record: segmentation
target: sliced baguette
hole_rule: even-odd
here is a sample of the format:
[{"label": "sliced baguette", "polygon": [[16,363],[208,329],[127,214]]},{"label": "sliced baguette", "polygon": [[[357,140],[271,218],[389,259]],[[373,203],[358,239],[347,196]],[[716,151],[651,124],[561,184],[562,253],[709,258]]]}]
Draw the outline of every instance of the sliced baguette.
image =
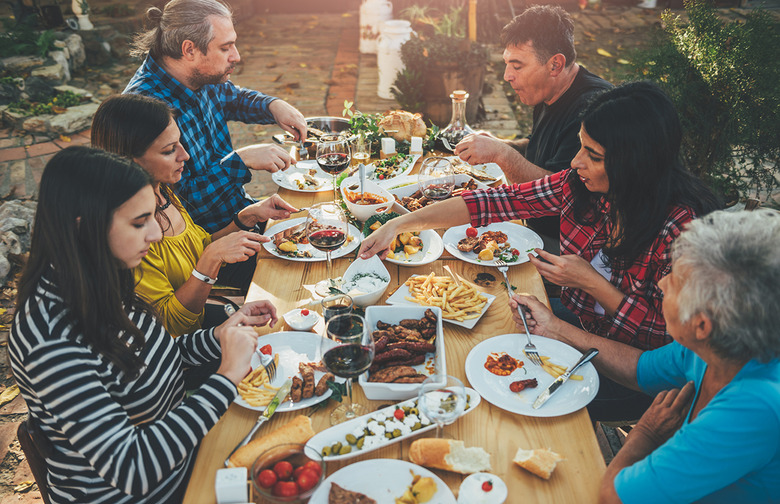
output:
[{"label": "sliced baguette", "polygon": [[551,476],[558,462],[565,459],[562,456],[547,449],[541,449],[527,450],[519,448],[513,460],[514,463],[541,478],[548,480]]},{"label": "sliced baguette", "polygon": [[489,453],[479,447],[465,447],[464,441],[433,438],[423,438],[415,441],[410,445],[409,458],[412,463],[432,468],[441,469],[466,474],[491,470]]},{"label": "sliced baguette", "polygon": [[312,426],[311,418],[300,414],[291,421],[275,430],[253,440],[243,447],[239,448],[230,458],[228,462],[228,467],[244,467],[251,469],[252,465],[261,454],[270,449],[281,445],[290,443],[305,444],[309,439],[315,435]]}]

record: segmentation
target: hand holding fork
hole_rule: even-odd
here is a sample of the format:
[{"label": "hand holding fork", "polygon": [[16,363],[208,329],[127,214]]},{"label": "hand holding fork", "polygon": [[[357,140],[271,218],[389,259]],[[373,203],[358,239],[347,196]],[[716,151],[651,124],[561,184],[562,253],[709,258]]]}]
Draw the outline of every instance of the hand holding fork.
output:
[{"label": "hand holding fork", "polygon": [[[528,343],[524,346],[524,352],[531,362],[542,367],[543,362],[535,346],[531,340],[524,312],[521,306],[519,304],[517,310],[521,318],[524,328]],[[507,263],[500,259],[496,259],[494,264],[504,277],[507,288],[508,295],[511,301],[513,295],[513,291],[507,275],[508,267]]]}]

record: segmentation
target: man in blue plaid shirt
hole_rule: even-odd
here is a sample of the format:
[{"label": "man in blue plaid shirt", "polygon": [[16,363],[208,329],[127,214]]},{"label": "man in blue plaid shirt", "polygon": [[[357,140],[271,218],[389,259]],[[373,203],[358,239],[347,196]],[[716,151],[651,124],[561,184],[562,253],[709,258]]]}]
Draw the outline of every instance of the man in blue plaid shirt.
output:
[{"label": "man in blue plaid shirt", "polygon": [[132,54],[146,57],[123,92],[149,95],[163,100],[178,112],[177,122],[181,132],[181,142],[192,158],[186,163],[182,181],[176,186],[177,194],[188,203],[188,210],[197,224],[210,232],[214,232],[233,222],[241,229],[252,229],[237,218],[237,212],[254,201],[244,190],[244,184],[251,180],[251,169],[273,172],[286,169],[294,160],[281,146],[270,144],[256,144],[234,150],[227,126],[227,120],[264,124],[276,123],[298,140],[306,137],[307,129],[303,115],[291,105],[280,99],[236,86],[228,80],[239,59],[231,9],[217,0],[171,0],[162,11],[155,7],[148,8],[147,15],[154,28],[136,37]]}]

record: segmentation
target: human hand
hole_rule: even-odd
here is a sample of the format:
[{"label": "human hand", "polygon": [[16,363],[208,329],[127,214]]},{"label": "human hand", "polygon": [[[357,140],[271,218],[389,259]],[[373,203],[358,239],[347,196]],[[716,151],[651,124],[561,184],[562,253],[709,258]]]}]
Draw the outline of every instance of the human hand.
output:
[{"label": "human hand", "polygon": [[523,307],[529,332],[537,335],[554,338],[557,333],[556,328],[558,323],[563,322],[557,318],[547,306],[542,303],[534,296],[523,294],[515,294],[510,300],[510,305],[512,308],[512,315],[513,319],[519,328],[523,328],[522,320],[517,310],[518,306]]},{"label": "human hand", "polygon": [[456,145],[453,152],[460,157],[460,159],[470,164],[495,163],[499,163],[504,154],[513,150],[510,146],[494,136],[486,132],[479,132],[481,133],[471,134],[466,136]]},{"label": "human hand", "polygon": [[538,257],[528,254],[530,262],[534,265],[542,276],[548,281],[560,286],[575,288],[586,290],[591,283],[593,279],[599,279],[603,278],[593,267],[589,262],[580,256],[571,254],[558,256],[549,253],[540,248],[535,249]]},{"label": "human hand", "polygon": [[695,391],[694,383],[690,380],[680,389],[673,389],[660,392],[655,398],[651,405],[638,422],[631,435],[639,434],[656,448],[666,442],[681,426],[688,413]]},{"label": "human hand", "polygon": [[236,385],[251,371],[251,358],[257,347],[257,334],[252,327],[246,326],[227,325],[227,321],[220,326],[216,328],[214,333],[221,347],[221,362],[217,372],[227,378]]},{"label": "human hand", "polygon": [[303,114],[294,107],[281,99],[277,99],[270,104],[269,109],[274,117],[276,123],[283,129],[293,135],[294,141],[299,141],[307,138],[307,126]]},{"label": "human hand", "polygon": [[260,202],[255,203],[244,208],[239,214],[239,218],[242,222],[253,222],[243,218],[245,213],[253,217],[254,224],[260,222],[264,222],[270,219],[285,219],[289,218],[291,214],[299,210],[287,202],[276,193]]},{"label": "human hand", "polygon": [[263,326],[267,324],[273,328],[278,320],[275,306],[269,300],[260,300],[251,302],[245,304],[229,317],[220,327],[245,326]]},{"label": "human hand", "polygon": [[219,262],[230,263],[242,262],[255,255],[262,247],[262,243],[270,241],[270,238],[254,232],[246,231],[239,231],[229,234],[210,243],[204,250],[201,259],[211,260],[215,260]]},{"label": "human hand", "polygon": [[375,255],[379,255],[380,259],[385,259],[390,251],[389,246],[398,233],[395,230],[393,225],[388,222],[383,225],[367,237],[362,240],[358,254],[360,258],[367,259]]},{"label": "human hand", "polygon": [[290,153],[281,146],[274,144],[256,144],[244,147],[236,151],[243,161],[250,169],[257,170],[264,170],[272,173],[288,168],[294,161]]}]

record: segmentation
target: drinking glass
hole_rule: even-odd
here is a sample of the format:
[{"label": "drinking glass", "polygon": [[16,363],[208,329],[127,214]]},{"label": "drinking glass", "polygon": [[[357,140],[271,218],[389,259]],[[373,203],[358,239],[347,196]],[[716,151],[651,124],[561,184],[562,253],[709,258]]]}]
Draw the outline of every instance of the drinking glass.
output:
[{"label": "drinking glass", "polygon": [[346,294],[335,294],[326,297],[322,300],[323,316],[326,324],[332,317],[343,314],[348,314],[352,312],[353,304],[352,298]]},{"label": "drinking glass", "polygon": [[331,251],[338,249],[345,243],[348,232],[348,221],[341,207],[335,202],[327,202],[313,205],[309,208],[306,223],[306,234],[310,245],[316,249],[326,253],[327,267],[327,279],[317,283],[314,290],[320,295],[325,296],[330,293],[330,288],[333,284],[331,270]]},{"label": "drinking glass", "polygon": [[338,201],[338,195],[336,179],[337,175],[344,171],[350,165],[351,156],[349,143],[346,138],[331,136],[327,136],[321,138],[317,146],[316,157],[319,166],[325,172],[332,175],[333,179],[334,201]]},{"label": "drinking glass", "polygon": [[420,190],[425,197],[432,200],[441,200],[449,198],[452,193],[455,183],[454,170],[449,159],[442,157],[428,157],[423,162],[418,177],[418,183]]},{"label": "drinking glass", "polygon": [[422,413],[436,424],[436,437],[440,439],[443,426],[453,423],[464,411],[466,404],[466,394],[463,384],[459,379],[448,375],[444,377],[444,384],[441,375],[431,375],[422,384],[418,396],[418,407]]},{"label": "drinking glass", "polygon": [[320,342],[320,353],[325,368],[336,376],[346,378],[346,384],[348,400],[334,409],[330,416],[331,426],[367,413],[366,407],[353,403],[352,394],[352,380],[368,370],[373,361],[375,351],[373,338],[367,328],[365,319],[359,315],[352,313],[333,316],[326,324],[326,335]]},{"label": "drinking glass", "polygon": [[364,134],[358,134],[353,144],[351,166],[355,167],[359,165],[360,163],[367,164],[370,157],[370,143]]}]

